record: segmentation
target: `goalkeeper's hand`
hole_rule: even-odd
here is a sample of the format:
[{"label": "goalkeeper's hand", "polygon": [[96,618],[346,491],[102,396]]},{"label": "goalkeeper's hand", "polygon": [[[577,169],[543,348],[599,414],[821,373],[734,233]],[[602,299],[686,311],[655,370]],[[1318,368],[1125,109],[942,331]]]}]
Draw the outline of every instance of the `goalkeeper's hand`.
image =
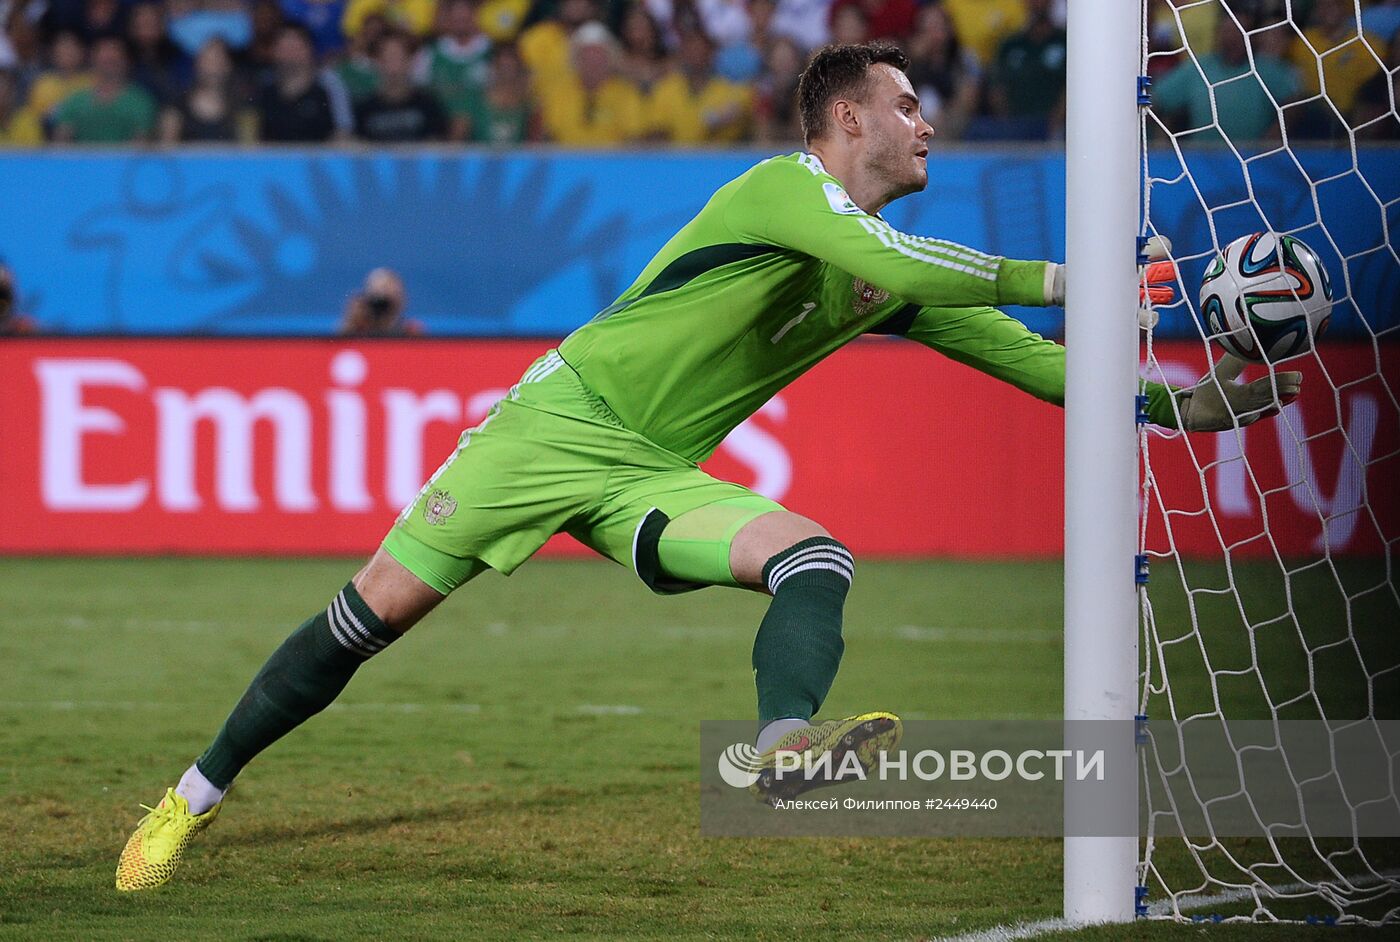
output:
[{"label": "goalkeeper's hand", "polygon": [[1278,371],[1248,383],[1235,382],[1245,366],[1245,362],[1227,353],[1220,358],[1211,373],[1195,386],[1178,393],[1182,428],[1190,432],[1217,432],[1251,424],[1260,419],[1276,415],[1282,407],[1299,397],[1302,378],[1301,373],[1293,371]]},{"label": "goalkeeper's hand", "polygon": [[[1138,312],[1139,326],[1149,330],[1157,324],[1158,316],[1154,308],[1157,304],[1169,304],[1176,299],[1177,268],[1174,262],[1170,260],[1171,242],[1166,236],[1156,235],[1147,239],[1143,251],[1148,263],[1140,269],[1140,307]],[[1065,299],[1066,265],[1053,265],[1050,274],[1047,304],[1064,305]]]},{"label": "goalkeeper's hand", "polygon": [[1155,235],[1147,239],[1142,251],[1148,263],[1139,270],[1139,285],[1140,305],[1138,313],[1139,327],[1147,331],[1155,327],[1160,317],[1154,307],[1160,304],[1171,304],[1176,298],[1177,267],[1170,258],[1172,243],[1166,236]]}]

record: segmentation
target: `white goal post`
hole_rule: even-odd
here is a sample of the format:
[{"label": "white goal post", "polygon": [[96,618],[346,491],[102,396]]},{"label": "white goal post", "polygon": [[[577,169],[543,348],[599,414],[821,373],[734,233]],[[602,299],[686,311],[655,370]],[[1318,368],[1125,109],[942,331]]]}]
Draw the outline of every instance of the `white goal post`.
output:
[{"label": "white goal post", "polygon": [[[1066,197],[1066,317],[1064,698],[1065,720],[1133,720],[1137,702],[1137,605],[1133,574],[1137,543],[1137,453],[1136,406],[1138,353],[1136,247],[1139,219],[1140,172],[1137,79],[1141,50],[1140,11],[1136,0],[1069,0],[1067,34]],[[1133,918],[1138,844],[1135,837],[1066,836],[1064,844],[1064,915],[1071,922],[1120,922]]]},{"label": "white goal post", "polygon": [[[1138,918],[1383,925],[1400,917],[1400,599],[1394,557],[1400,542],[1400,380],[1400,145],[1370,142],[1400,136],[1400,29],[1381,39],[1365,29],[1367,4],[1353,0],[1068,0],[1066,186],[1065,717],[1067,738],[1075,721],[1116,720],[1142,744],[1131,789],[1145,823],[1137,836],[1064,838],[1064,916],[1069,923],[1123,922]],[[1302,398],[1271,419],[1208,436],[1145,426],[1139,404],[1145,378],[1181,387],[1201,380],[1222,352],[1195,299],[1203,270],[1224,246],[1255,231],[1306,242],[1321,261],[1320,290],[1333,293],[1331,331],[1283,364],[1249,364],[1246,380],[1298,369],[1304,377]],[[1162,328],[1138,328],[1140,245],[1151,234],[1171,237],[1180,297],[1162,308]],[[1383,772],[1349,779],[1348,761],[1372,755]],[[1284,763],[1267,782],[1246,771],[1262,755]],[[1209,754],[1191,754],[1183,729],[1208,731]],[[1158,749],[1157,731],[1182,743],[1174,759]],[[1285,742],[1303,728],[1310,738],[1295,752]],[[1329,820],[1317,795],[1336,790]],[[1066,817],[1077,792],[1066,782]],[[1157,102],[1147,75],[1161,77]],[[1236,738],[1248,726],[1262,738]]]}]

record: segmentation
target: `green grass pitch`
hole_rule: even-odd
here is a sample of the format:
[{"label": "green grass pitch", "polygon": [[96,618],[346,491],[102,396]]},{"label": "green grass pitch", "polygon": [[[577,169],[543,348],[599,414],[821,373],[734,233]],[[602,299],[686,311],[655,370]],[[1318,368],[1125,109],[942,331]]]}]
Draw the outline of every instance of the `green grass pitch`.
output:
[{"label": "green grass pitch", "polygon": [[[218,822],[193,845],[174,883],[160,891],[127,898],[111,888],[116,855],[134,822],[202,749],[269,650],[343,583],[355,564],[345,560],[4,560],[0,570],[0,940],[180,939],[263,940],[626,938],[705,939],[930,939],[1059,914],[1060,844],[1045,840],[720,840],[698,836],[697,721],[744,718],[753,710],[749,650],[765,600],[736,591],[712,590],[672,600],[653,597],[620,568],[602,562],[535,562],[510,579],[484,575],[360,673],[335,707],[265,753],[245,772]],[[847,656],[824,712],[832,716],[881,707],[915,718],[1055,718],[1061,705],[1061,568],[1045,563],[863,562],[847,608]],[[1140,925],[1075,933],[1074,938],[1251,939],[1372,937],[1349,929]]]}]

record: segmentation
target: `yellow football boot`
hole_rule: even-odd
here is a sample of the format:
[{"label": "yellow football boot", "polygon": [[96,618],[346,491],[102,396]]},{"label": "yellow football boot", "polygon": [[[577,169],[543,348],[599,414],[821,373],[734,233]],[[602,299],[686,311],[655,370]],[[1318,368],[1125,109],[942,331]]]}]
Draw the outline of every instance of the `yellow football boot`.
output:
[{"label": "yellow football boot", "polygon": [[[868,774],[881,753],[893,750],[902,738],[902,722],[896,714],[877,711],[803,727],[790,731],[759,758],[758,778],[748,790],[764,804],[793,798],[812,789],[857,779],[858,775],[850,768],[846,757],[853,752],[864,773]],[[803,763],[795,770],[779,773],[776,768],[776,757],[779,752],[801,753]],[[830,752],[829,763],[821,757]]]},{"label": "yellow football boot", "polygon": [[200,815],[191,814],[187,800],[170,788],[156,807],[140,806],[148,812],[141,820],[123,850],[116,870],[115,885],[118,891],[134,891],[155,888],[169,881],[179,864],[186,847],[195,834],[207,827],[218,815],[222,802]]}]

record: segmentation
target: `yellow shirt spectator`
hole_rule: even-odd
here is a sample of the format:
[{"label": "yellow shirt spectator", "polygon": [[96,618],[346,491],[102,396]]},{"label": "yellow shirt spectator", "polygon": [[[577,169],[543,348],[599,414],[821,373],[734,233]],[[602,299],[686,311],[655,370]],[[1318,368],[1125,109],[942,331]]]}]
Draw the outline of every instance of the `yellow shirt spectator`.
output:
[{"label": "yellow shirt spectator", "polygon": [[944,0],[943,5],[953,22],[956,34],[965,47],[970,48],[984,64],[994,61],[1001,41],[1024,25],[1026,14],[1023,0]]},{"label": "yellow shirt spectator", "polygon": [[529,9],[531,0],[485,0],[478,15],[478,27],[495,43],[507,43],[516,39],[520,25]]},{"label": "yellow shirt spectator", "polygon": [[540,91],[543,127],[549,139],[564,145],[582,147],[602,147],[617,146],[640,139],[645,130],[643,98],[639,90],[630,80],[615,76],[608,78],[590,92],[572,72],[565,72],[546,84]]},{"label": "yellow shirt spectator", "polygon": [[560,81],[564,75],[571,71],[571,44],[569,35],[563,25],[556,21],[547,20],[531,26],[520,35],[517,47],[520,56],[530,73],[533,87],[539,92],[542,85],[554,84]]},{"label": "yellow shirt spectator", "polygon": [[40,124],[32,112],[25,110],[19,110],[7,121],[0,120],[0,148],[38,147],[44,143],[44,138]]},{"label": "yellow shirt spectator", "polygon": [[669,142],[680,144],[731,142],[743,139],[752,122],[752,93],[749,87],[712,76],[698,91],[681,71],[674,71],[654,85],[649,101],[649,129]]},{"label": "yellow shirt spectator", "polygon": [[1368,32],[1359,38],[1354,31],[1348,35],[1330,35],[1322,29],[1314,27],[1303,31],[1307,42],[1295,41],[1292,60],[1299,70],[1304,97],[1310,97],[1320,92],[1318,63],[1320,59],[1329,99],[1344,115],[1351,110],[1360,87],[1382,68],[1376,57],[1385,55],[1386,43],[1379,37]]},{"label": "yellow shirt spectator", "polygon": [[91,88],[93,78],[87,72],[67,75],[55,72],[42,74],[31,86],[26,110],[41,122],[50,114],[57,105],[77,92]]},{"label": "yellow shirt spectator", "polygon": [[433,27],[436,13],[437,0],[348,0],[342,20],[342,30],[349,38],[357,35],[365,18],[372,14],[381,14],[392,24],[419,36],[427,35]]}]

